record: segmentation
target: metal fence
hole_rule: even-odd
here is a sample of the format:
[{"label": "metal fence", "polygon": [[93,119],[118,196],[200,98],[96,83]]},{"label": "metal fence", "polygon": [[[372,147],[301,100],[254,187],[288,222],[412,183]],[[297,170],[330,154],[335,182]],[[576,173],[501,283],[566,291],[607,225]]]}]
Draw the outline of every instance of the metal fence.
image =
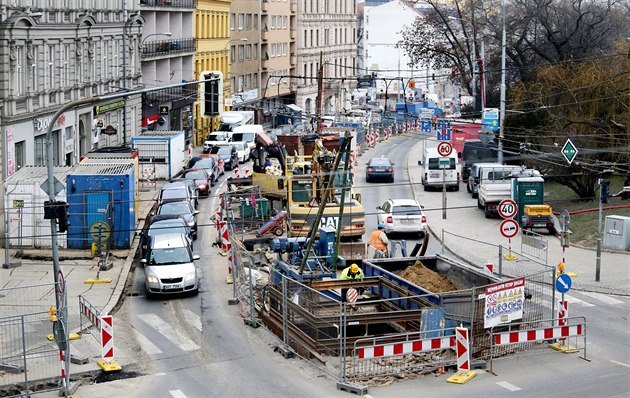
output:
[{"label": "metal fence", "polygon": [[56,390],[60,389],[61,373],[61,366],[59,350],[55,342],[48,340],[47,336],[53,333],[53,324],[50,320],[49,308],[55,305],[55,283],[0,289],[0,306],[3,316],[0,321],[0,396],[22,396],[26,390],[35,393]]}]

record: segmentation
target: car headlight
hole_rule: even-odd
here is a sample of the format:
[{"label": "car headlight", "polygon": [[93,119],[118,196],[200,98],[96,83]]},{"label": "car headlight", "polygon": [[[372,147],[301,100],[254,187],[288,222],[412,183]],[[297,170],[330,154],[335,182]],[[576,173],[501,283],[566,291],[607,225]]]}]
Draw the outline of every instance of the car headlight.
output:
[{"label": "car headlight", "polygon": [[149,283],[154,284],[155,284],[159,283],[159,279],[156,276],[149,274],[150,275],[146,275],[146,279]]},{"label": "car headlight", "polygon": [[195,272],[191,272],[186,275],[184,279],[186,281],[194,281],[196,278]]}]

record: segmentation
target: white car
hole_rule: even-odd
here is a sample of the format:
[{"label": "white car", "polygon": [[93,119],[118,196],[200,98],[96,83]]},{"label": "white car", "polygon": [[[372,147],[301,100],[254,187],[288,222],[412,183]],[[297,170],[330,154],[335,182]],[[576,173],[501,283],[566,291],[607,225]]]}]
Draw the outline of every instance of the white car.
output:
[{"label": "white car", "polygon": [[250,150],[249,146],[246,142],[242,141],[238,141],[236,142],[232,142],[232,143],[236,148],[239,163],[243,163],[249,160],[250,156]]},{"label": "white car", "polygon": [[402,233],[415,234],[423,238],[427,230],[427,218],[423,211],[423,207],[416,200],[410,199],[388,199],[383,205],[377,207],[377,223],[383,223],[385,226],[385,233]]}]

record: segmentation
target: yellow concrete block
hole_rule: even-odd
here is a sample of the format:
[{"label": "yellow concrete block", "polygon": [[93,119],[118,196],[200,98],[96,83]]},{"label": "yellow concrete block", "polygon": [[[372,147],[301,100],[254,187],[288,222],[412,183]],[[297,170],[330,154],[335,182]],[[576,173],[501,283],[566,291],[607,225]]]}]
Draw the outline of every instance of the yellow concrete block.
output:
[{"label": "yellow concrete block", "polygon": [[[81,338],[81,335],[77,334],[78,333],[71,332],[69,335],[69,340],[77,340]],[[54,335],[52,334],[48,334],[46,338],[50,341],[54,341]]]},{"label": "yellow concrete block", "polygon": [[84,284],[100,284],[111,283],[112,281],[112,279],[108,278],[104,279],[89,279],[84,281]]},{"label": "yellow concrete block", "polygon": [[466,383],[476,376],[478,374],[474,371],[457,371],[455,374],[447,379],[447,382],[457,384],[462,384]]},{"label": "yellow concrete block", "polygon": [[548,345],[550,346],[549,347],[557,351],[558,351],[562,352],[566,354],[571,353],[575,353],[581,351],[574,347],[567,345],[559,343],[552,343]]},{"label": "yellow concrete block", "polygon": [[109,361],[99,360],[97,363],[105,372],[118,371],[122,370],[122,367],[115,361]]}]

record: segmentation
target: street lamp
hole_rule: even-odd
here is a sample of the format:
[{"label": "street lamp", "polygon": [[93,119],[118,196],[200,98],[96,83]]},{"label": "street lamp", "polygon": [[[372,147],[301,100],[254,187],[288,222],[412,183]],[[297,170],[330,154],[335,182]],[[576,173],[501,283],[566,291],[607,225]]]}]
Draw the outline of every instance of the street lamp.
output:
[{"label": "street lamp", "polygon": [[144,46],[145,41],[150,37],[159,36],[165,36],[169,37],[173,35],[172,34],[171,32],[157,32],[159,33],[154,33],[150,34],[143,38],[141,42],[141,46]]},{"label": "street lamp", "polygon": [[475,111],[477,109],[476,104],[476,73],[477,75],[476,66],[476,53],[475,26],[473,22],[465,19],[453,17],[454,16],[448,16],[448,19],[462,21],[470,23],[472,28],[472,52],[471,56],[472,88],[473,106]]}]

